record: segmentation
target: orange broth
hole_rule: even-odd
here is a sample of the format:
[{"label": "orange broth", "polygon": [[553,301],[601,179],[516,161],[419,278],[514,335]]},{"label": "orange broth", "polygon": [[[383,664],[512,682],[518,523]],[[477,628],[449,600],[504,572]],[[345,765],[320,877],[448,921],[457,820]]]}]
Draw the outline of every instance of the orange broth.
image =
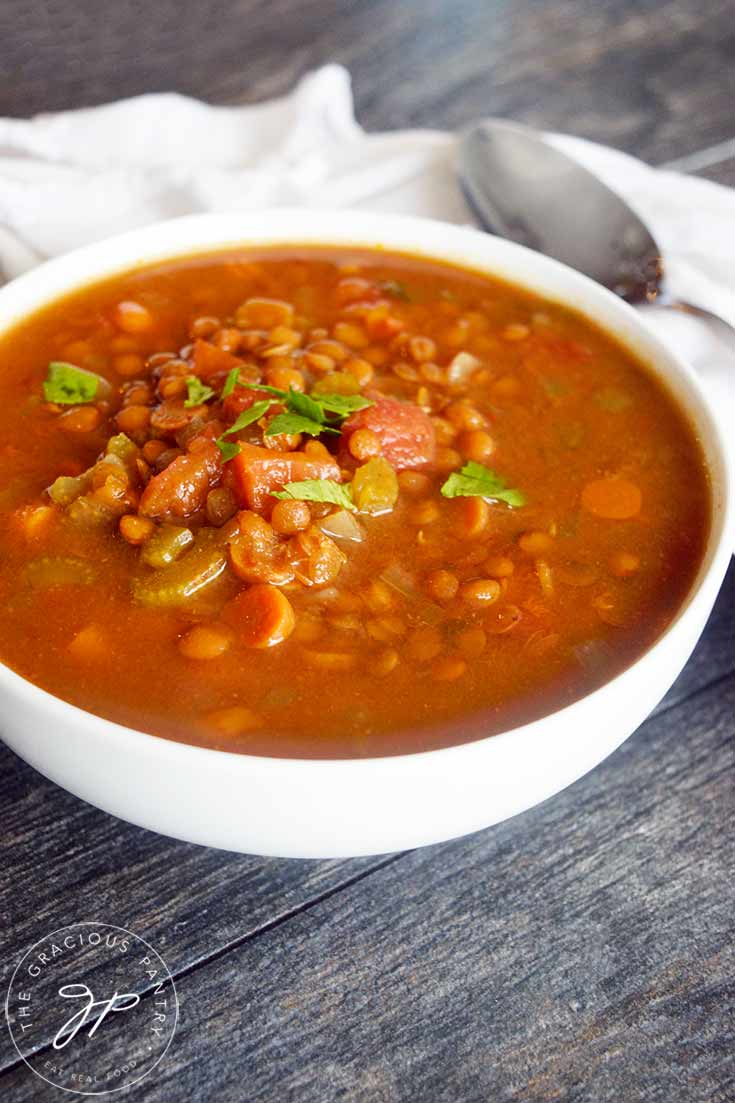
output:
[{"label": "orange broth", "polygon": [[[0,659],[31,682],[92,713],[166,738],[240,752],[306,758],[373,756],[417,751],[463,741],[463,719],[481,713],[487,735],[544,715],[580,697],[627,667],[661,635],[684,601],[702,559],[711,513],[708,476],[699,443],[683,412],[635,355],[573,311],[481,274],[405,256],[294,247],[177,259],[93,284],[50,305],[0,337],[0,598],[5,613]],[[272,420],[295,402],[253,388],[256,383],[318,397],[336,393],[367,404],[344,418],[326,410],[323,433],[267,433]],[[92,400],[60,403],[43,399],[48,364],[58,360],[101,378]],[[448,497],[441,490],[470,461],[520,495],[513,504],[491,494]],[[273,494],[305,478],[340,487],[357,508]],[[116,469],[97,461],[123,428],[130,447]],[[144,561],[162,530],[176,560],[165,566]],[[228,435],[228,428],[258,400],[267,406],[261,418]],[[195,575],[210,555],[211,582]],[[232,459],[216,441],[240,448]],[[198,588],[187,597],[187,570]]]}]

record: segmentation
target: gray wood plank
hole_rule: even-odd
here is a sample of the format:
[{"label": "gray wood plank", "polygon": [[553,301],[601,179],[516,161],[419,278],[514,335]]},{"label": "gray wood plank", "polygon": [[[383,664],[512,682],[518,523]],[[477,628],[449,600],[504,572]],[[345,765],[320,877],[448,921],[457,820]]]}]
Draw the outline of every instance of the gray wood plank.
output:
[{"label": "gray wood plank", "polygon": [[[732,866],[735,675],[647,722],[607,763],[560,795],[522,816],[460,841],[415,851],[222,956],[178,981],[181,1015],[177,1036],[163,1066],[135,1088],[138,1103],[184,1099],[368,1103],[422,1099],[438,1103],[484,1101],[619,1103],[620,1099],[650,1103],[726,1103],[735,1073],[732,1027],[735,968]],[[39,1098],[37,1086],[23,1068],[0,1077],[14,1103]]]},{"label": "gray wood plank", "polygon": [[306,70],[335,59],[352,69],[359,119],[371,130],[413,126],[454,127],[477,115],[495,114],[608,142],[659,163],[732,137],[732,104],[735,93],[733,0],[603,0],[524,0],[510,4],[503,0],[364,0],[220,0],[187,5],[184,18],[177,0],[115,0],[100,19],[98,0],[5,0],[0,9],[4,80],[0,88],[0,114],[18,115],[101,102],[136,93],[174,89],[216,102],[250,102],[286,91]]},{"label": "gray wood plank", "polygon": [[726,674],[735,671],[735,560],[732,560],[708,624],[699,643],[681,674],[662,701],[654,710],[654,714],[684,700],[704,686]]},{"label": "gray wood plank", "polygon": [[[0,960],[0,990],[4,991],[20,956],[40,937],[69,923],[83,920],[102,921],[125,927],[154,942],[174,973],[190,967],[242,939],[386,862],[384,858],[314,862],[298,862],[241,855],[185,844],[127,824],[94,808],[53,785],[2,746],[0,750],[0,792],[3,809],[3,831],[0,846],[0,928],[3,933]],[[6,1032],[0,1028],[0,1070],[16,1058]]]}]

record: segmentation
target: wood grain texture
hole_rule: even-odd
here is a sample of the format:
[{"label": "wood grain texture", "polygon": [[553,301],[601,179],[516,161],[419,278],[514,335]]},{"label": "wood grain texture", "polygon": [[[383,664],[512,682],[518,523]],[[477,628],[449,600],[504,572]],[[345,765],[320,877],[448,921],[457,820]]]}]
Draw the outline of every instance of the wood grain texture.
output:
[{"label": "wood grain texture", "polygon": [[341,61],[352,71],[359,120],[370,130],[415,126],[454,127],[477,115],[511,116],[534,125],[564,130],[624,148],[657,163],[732,137],[735,90],[735,24],[732,0],[563,0],[282,0],[219,0],[183,6],[175,0],[120,0],[104,5],[104,18],[97,0],[5,0],[0,7],[0,36],[4,78],[0,86],[0,114],[26,116],[35,112],[97,103],[146,91],[176,90],[219,103],[250,102],[287,91],[304,71],[329,61]]},{"label": "wood grain texture", "polygon": [[[735,1071],[732,1031],[735,991],[731,833],[735,677],[730,677],[650,721],[602,766],[562,794],[520,817],[466,839],[407,854],[357,883],[278,924],[178,981],[181,1016],[176,1041],[160,1072],[136,1086],[138,1103],[166,1103],[173,1099],[376,1103],[422,1099],[438,1103],[579,1101],[669,1103],[725,1103]],[[3,1080],[17,1102],[40,1098],[23,1069],[14,1069]]]}]

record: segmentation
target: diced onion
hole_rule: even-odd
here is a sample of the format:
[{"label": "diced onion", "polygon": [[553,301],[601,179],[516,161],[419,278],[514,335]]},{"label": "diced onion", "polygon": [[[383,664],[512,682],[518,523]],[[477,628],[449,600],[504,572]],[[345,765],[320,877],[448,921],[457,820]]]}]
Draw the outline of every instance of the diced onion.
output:
[{"label": "diced onion", "polygon": [[364,529],[353,515],[348,510],[339,510],[318,521],[317,525],[325,534],[335,539],[357,543],[362,542],[365,536]]},{"label": "diced onion", "polygon": [[461,351],[455,355],[448,367],[447,372],[447,378],[450,383],[462,383],[467,381],[472,374],[482,366],[482,362],[475,356],[465,351]]}]

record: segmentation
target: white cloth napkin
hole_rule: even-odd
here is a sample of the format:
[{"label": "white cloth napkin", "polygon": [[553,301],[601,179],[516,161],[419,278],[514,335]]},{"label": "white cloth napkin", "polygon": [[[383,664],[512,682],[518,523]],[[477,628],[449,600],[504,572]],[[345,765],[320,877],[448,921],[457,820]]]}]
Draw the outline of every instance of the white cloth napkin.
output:
[{"label": "white cloth napkin", "polygon": [[[354,120],[349,74],[340,66],[329,65],[304,77],[289,96],[248,107],[214,107],[177,94],[146,95],[100,107],[38,116],[30,120],[0,119],[0,265],[7,280],[46,258],[108,235],[186,213],[283,205],[350,207],[417,214],[465,223],[473,221],[458,188],[453,168],[456,140],[452,134],[427,129],[367,135]],[[591,169],[630,202],[651,228],[663,249],[671,288],[676,295],[704,303],[735,324],[735,191],[700,179],[653,169],[625,154],[575,138],[553,134],[550,139]],[[649,324],[705,375],[725,405],[735,400],[735,339],[729,350],[704,322],[668,311],[646,311]]]}]

